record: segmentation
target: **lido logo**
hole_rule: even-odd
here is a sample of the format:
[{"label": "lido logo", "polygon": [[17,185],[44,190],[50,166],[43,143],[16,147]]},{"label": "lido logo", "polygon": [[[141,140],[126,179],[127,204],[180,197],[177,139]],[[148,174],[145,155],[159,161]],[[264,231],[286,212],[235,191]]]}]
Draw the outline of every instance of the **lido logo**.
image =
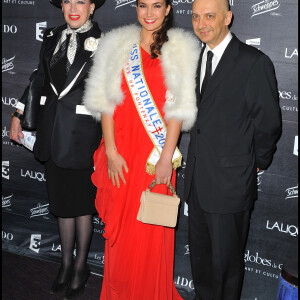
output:
[{"label": "lido logo", "polygon": [[186,278],[179,276],[174,281],[175,285],[185,287],[191,288],[189,289],[194,290],[194,287],[193,280],[190,280]]},{"label": "lido logo", "polygon": [[3,25],[3,33],[9,33],[16,34],[17,32],[17,26],[15,25]]},{"label": "lido logo", "polygon": [[12,233],[7,233],[3,231],[2,232],[2,240],[6,240],[9,241],[13,240],[14,237]]}]

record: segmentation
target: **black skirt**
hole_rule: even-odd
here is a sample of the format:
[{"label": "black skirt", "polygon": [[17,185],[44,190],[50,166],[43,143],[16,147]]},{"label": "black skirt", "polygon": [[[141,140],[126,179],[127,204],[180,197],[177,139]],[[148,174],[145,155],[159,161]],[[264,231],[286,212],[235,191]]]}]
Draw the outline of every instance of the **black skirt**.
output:
[{"label": "black skirt", "polygon": [[93,168],[87,169],[69,169],[58,167],[51,158],[45,163],[45,171],[49,203],[49,209],[55,216],[60,217],[68,218],[87,215],[91,215],[97,213],[95,206],[95,198],[97,189],[93,184],[91,180],[91,175],[93,172]]}]

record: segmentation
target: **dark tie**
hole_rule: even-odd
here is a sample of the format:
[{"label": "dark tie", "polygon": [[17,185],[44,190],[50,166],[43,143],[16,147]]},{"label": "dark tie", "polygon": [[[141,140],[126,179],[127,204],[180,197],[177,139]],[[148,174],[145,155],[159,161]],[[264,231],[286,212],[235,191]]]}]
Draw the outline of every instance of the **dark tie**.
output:
[{"label": "dark tie", "polygon": [[205,74],[202,85],[201,90],[201,98],[204,93],[204,92],[207,87],[211,77],[212,73],[212,61],[213,55],[214,55],[212,51],[208,51],[207,54],[206,69]]},{"label": "dark tie", "polygon": [[[51,69],[60,61],[61,61],[61,59],[66,57],[67,48],[70,40],[71,35],[67,35],[67,36],[66,40],[62,43],[57,53],[55,53],[52,57],[50,61],[50,65]],[[66,63],[68,63],[67,61]],[[68,67],[67,65],[66,67]]]}]

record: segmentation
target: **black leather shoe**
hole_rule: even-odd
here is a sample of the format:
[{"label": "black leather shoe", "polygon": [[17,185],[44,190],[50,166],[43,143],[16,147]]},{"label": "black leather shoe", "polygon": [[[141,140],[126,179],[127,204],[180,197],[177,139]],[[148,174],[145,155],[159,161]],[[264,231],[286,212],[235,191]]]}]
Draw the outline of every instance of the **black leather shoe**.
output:
[{"label": "black leather shoe", "polygon": [[67,274],[65,280],[62,282],[58,282],[58,278],[55,279],[49,292],[50,294],[54,294],[64,290],[69,284],[71,277],[73,269],[73,263],[67,271]]},{"label": "black leather shoe", "polygon": [[78,295],[82,294],[86,286],[87,281],[90,275],[90,271],[88,267],[87,268],[83,276],[83,278],[82,282],[79,287],[78,287],[74,289],[70,287],[67,288],[64,299],[62,300],[67,300],[76,298]]}]

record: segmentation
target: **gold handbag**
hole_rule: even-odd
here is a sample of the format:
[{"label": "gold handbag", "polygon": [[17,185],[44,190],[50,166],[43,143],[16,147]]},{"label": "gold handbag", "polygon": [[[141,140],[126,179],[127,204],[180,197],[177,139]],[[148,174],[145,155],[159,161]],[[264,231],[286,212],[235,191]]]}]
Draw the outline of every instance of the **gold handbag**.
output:
[{"label": "gold handbag", "polygon": [[158,225],[168,227],[175,227],[177,222],[178,208],[180,201],[179,197],[177,196],[174,188],[170,182],[169,188],[173,195],[173,196],[166,195],[150,192],[156,184],[156,180],[154,179],[147,189],[144,191],[142,193],[140,201],[141,202],[139,211],[137,216],[137,220],[147,224]]}]

